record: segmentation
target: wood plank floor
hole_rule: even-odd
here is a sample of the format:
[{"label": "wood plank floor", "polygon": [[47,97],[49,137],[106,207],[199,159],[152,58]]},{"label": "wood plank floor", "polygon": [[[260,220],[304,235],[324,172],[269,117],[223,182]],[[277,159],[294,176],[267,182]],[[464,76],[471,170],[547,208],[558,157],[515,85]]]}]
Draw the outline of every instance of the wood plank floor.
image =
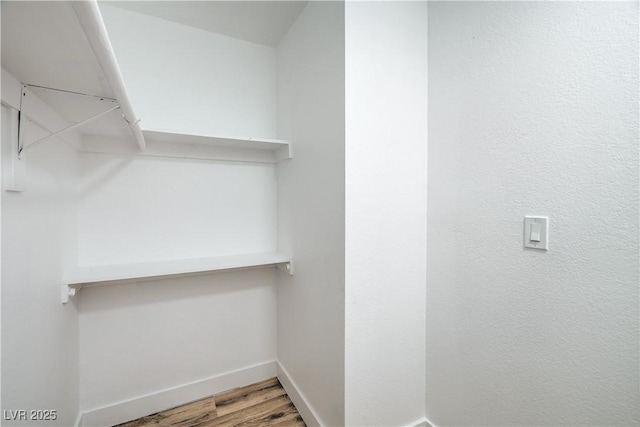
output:
[{"label": "wood plank floor", "polygon": [[241,427],[255,426],[306,427],[301,417],[276,377],[226,392],[185,405],[164,411],[118,425],[117,427],[147,427],[154,426],[203,427]]}]

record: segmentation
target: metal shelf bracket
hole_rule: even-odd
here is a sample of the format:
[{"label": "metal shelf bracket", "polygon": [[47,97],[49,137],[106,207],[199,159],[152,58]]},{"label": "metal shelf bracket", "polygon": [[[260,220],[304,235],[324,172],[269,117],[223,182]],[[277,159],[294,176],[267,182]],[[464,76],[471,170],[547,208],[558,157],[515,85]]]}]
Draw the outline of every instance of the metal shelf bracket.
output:
[{"label": "metal shelf bracket", "polygon": [[[19,109],[15,112],[17,120],[13,119],[5,122],[10,128],[3,144],[9,145],[6,151],[8,157],[7,164],[7,172],[5,172],[4,186],[7,191],[24,191],[26,184],[26,165],[25,152],[34,147],[56,137],[60,136],[121,108],[115,99],[93,95],[27,84],[22,84]],[[41,127],[51,133],[28,144],[26,139],[27,123],[33,122],[30,111],[38,102],[34,106],[31,97],[35,96],[31,88],[40,90],[58,92],[114,104],[105,110],[79,122],[70,124],[63,128],[55,131],[42,125]]]},{"label": "metal shelf bracket", "polygon": [[28,88],[34,88],[57,92],[95,99],[101,101],[106,101],[116,103],[115,99],[93,95],[91,95],[63,90],[27,84],[23,84],[20,102],[19,128],[18,139],[18,158],[22,160],[22,153],[40,144],[65,133],[78,128],[120,108],[120,105],[116,104],[110,108],[76,123],[74,123],[62,129],[56,131],[46,136],[36,140],[25,146],[25,135],[26,121],[23,120],[28,114],[27,102]]}]

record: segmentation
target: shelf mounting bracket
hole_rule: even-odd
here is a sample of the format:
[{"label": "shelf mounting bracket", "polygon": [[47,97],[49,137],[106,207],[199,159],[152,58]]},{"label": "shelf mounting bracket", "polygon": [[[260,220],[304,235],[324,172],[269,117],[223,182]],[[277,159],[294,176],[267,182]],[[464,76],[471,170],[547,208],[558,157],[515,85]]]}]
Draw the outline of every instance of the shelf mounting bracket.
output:
[{"label": "shelf mounting bracket", "polygon": [[121,107],[117,104],[108,109],[83,120],[51,133],[25,146],[25,135],[26,121],[24,119],[28,116],[26,103],[27,99],[28,89],[33,88],[38,90],[49,91],[87,98],[115,103],[117,102],[115,99],[75,92],[28,84],[23,84],[20,102],[20,114],[18,138],[18,158],[22,161],[22,153],[48,140],[80,127],[97,119]]},{"label": "shelf mounting bracket", "polygon": [[[8,129],[4,132],[3,144],[7,144],[3,150],[6,155],[6,159],[3,163],[6,168],[3,174],[4,189],[8,191],[24,191],[26,187],[26,165],[25,152],[30,149],[45,142],[82,126],[116,110],[121,108],[116,99],[111,98],[28,84],[22,83],[19,106],[19,110],[13,110],[9,113],[13,117],[3,117],[3,123]],[[33,97],[38,98],[34,91],[51,92],[87,98],[102,102],[114,104],[105,110],[81,121],[76,123],[71,123],[61,118],[68,126],[55,131],[47,126],[51,124],[40,123],[32,118],[32,114],[41,109],[42,101],[34,101]],[[29,122],[38,122],[40,127],[48,132],[48,135],[29,143],[27,141],[27,130]]]},{"label": "shelf mounting bracket", "polygon": [[120,108],[120,106],[118,105],[86,119],[80,122],[75,123],[51,134],[37,140],[26,146],[22,145],[20,147],[18,155],[21,156],[22,152],[34,147],[46,141],[72,130],[76,129],[109,113]]},{"label": "shelf mounting bracket", "polygon": [[288,262],[276,264],[276,268],[290,275],[293,275],[294,273],[293,265],[293,261],[288,261]]}]

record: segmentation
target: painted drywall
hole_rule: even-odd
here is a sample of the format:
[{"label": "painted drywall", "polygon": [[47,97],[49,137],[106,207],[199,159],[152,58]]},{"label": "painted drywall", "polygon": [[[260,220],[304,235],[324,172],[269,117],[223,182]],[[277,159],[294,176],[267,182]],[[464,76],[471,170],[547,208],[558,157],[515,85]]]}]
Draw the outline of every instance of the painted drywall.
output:
[{"label": "painted drywall", "polygon": [[78,189],[78,265],[97,265],[166,260],[275,251],[277,243],[277,198],[276,173],[274,164],[234,163],[199,160],[148,158],[100,154],[82,153],[80,157]]},{"label": "painted drywall", "polygon": [[[149,406],[142,403],[149,396],[157,396],[157,401],[167,402],[162,396],[165,390],[178,388],[276,359],[276,270],[272,267],[260,269],[82,289],[79,296],[80,328],[80,383],[82,412],[91,412],[103,407],[116,405],[103,416],[123,423],[124,408],[132,406],[135,415]],[[78,261],[80,265],[116,264],[274,251],[277,243],[276,173],[274,164],[224,162],[181,159],[144,158],[102,154],[83,153],[79,155],[78,178]],[[205,388],[204,397],[222,390]],[[186,401],[172,401],[173,406]]]},{"label": "painted drywall", "polygon": [[[63,265],[74,257],[74,225],[76,154],[71,147],[58,140],[52,140],[27,152],[28,170],[26,191],[21,193],[2,191],[2,395],[3,425],[29,425],[40,424],[65,426],[74,425],[78,415],[78,327],[77,312],[74,305],[63,306],[60,302]],[[31,410],[56,411],[55,420],[39,421],[31,418],[45,413],[31,414]],[[46,134],[34,121],[28,125],[25,135],[37,138]],[[11,126],[10,117],[6,115],[10,107],[2,105],[2,121],[3,139]],[[30,115],[33,120],[52,115],[50,111],[31,110]],[[17,414],[3,411],[27,410],[24,420],[10,420]],[[3,80],[3,92],[7,89]],[[3,150],[8,142],[4,139]]]},{"label": "painted drywall", "polygon": [[314,413],[313,417],[303,414],[307,422],[333,426],[344,425],[344,111],[344,4],[339,2],[310,2],[278,46],[278,129],[279,137],[293,141],[294,159],[280,164],[278,170],[278,242],[280,250],[293,255],[295,275],[280,274],[278,288],[278,360]]},{"label": "painted drywall", "polygon": [[[427,344],[427,417],[437,425],[635,425],[639,424],[638,175],[638,2],[429,2],[429,134]],[[550,216],[549,251],[543,252],[523,249],[523,217],[534,214]]]},{"label": "painted drywall", "polygon": [[[94,421],[104,419],[126,421],[120,417],[136,413],[166,400],[165,391],[191,387],[195,383],[210,384],[210,379],[276,360],[276,270],[271,268],[82,289],[80,297],[80,409]],[[83,152],[79,157],[78,178],[78,265],[93,265],[127,263],[274,251],[277,247],[277,200],[276,165],[270,164],[141,157]],[[102,10],[133,104],[146,126],[189,133],[212,133],[275,137],[275,50],[105,5]],[[175,398],[184,398],[193,394],[178,392]],[[221,391],[209,388],[208,395]]]},{"label": "painted drywall", "polygon": [[197,134],[213,134],[229,136],[247,136],[271,138],[276,137],[276,61],[274,48],[244,41],[107,5],[101,3],[101,11],[132,102],[144,128],[148,128]]},{"label": "painted drywall", "polygon": [[[110,405],[136,400],[171,389],[273,360],[276,356],[276,312],[275,268],[265,268],[241,272],[233,272],[82,289],[80,299],[80,371],[81,407],[83,412]],[[211,390],[198,397],[204,397],[221,390]],[[172,402],[177,405],[185,402]]]},{"label": "painted drywall", "polygon": [[346,425],[357,426],[415,425],[424,418],[424,391],[426,256],[427,167],[427,9],[425,2],[347,2],[346,9],[346,303],[345,387]]}]

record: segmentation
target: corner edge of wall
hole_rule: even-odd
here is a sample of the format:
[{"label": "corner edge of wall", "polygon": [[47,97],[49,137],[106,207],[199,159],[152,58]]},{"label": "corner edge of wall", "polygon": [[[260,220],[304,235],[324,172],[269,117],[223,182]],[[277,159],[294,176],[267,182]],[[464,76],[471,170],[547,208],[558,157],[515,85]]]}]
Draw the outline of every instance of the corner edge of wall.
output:
[{"label": "corner edge of wall", "polygon": [[74,423],[74,427],[82,427],[84,426],[83,421],[83,413],[81,412],[79,412]]},{"label": "corner edge of wall", "polygon": [[278,360],[277,367],[277,377],[280,382],[303,419],[306,425],[310,427],[323,427],[325,425],[315,411],[309,402],[302,393],[289,373]]}]

